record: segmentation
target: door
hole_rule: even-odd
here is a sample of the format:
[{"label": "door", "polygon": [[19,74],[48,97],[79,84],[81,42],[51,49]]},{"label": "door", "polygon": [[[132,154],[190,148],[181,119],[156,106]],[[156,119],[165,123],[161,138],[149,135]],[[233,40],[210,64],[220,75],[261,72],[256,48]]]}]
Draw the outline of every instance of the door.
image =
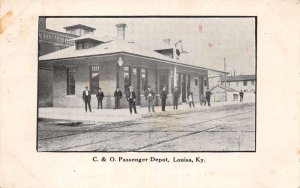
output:
[{"label": "door", "polygon": [[186,84],[186,74],[182,74],[182,102],[186,102],[186,89],[187,91]]},{"label": "door", "polygon": [[159,75],[160,73],[159,78],[159,91],[157,92],[161,93],[159,92],[164,88],[162,87],[166,87],[166,91],[168,92],[168,84],[169,86],[168,81],[168,70],[160,70]]},{"label": "door", "polygon": [[203,84],[204,80],[203,82],[203,76],[200,76],[199,79],[199,85],[198,83],[199,87],[199,96],[204,94],[204,87],[203,89],[204,82]]},{"label": "door", "polygon": [[136,94],[136,105],[140,105],[140,69],[138,68],[133,68],[135,67],[131,68],[131,84],[134,88],[134,90]]}]

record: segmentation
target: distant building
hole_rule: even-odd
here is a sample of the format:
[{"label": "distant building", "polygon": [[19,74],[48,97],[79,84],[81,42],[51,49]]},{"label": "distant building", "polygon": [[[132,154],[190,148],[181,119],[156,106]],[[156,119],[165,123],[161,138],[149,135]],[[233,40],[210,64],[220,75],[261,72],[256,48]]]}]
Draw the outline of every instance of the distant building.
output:
[{"label": "distant building", "polygon": [[[255,92],[256,76],[254,75],[238,75],[236,76],[227,76],[226,79],[226,86],[227,86],[235,90],[241,91],[239,90],[241,90],[245,92]],[[220,84],[221,86],[225,86],[225,77],[220,77]]]},{"label": "distant building", "polygon": [[[38,56],[42,56],[46,54],[52,53],[69,47],[74,46],[75,42],[70,39],[86,34],[93,34],[94,28],[79,24],[71,26],[65,27],[66,32],[62,32],[49,29],[47,29],[46,24],[46,17],[39,17],[38,34]],[[52,86],[53,74],[52,68],[39,67],[38,70],[39,74],[38,81],[38,90],[39,106],[52,106],[52,96],[53,90]]]},{"label": "distant building", "polygon": [[227,97],[227,101],[233,101],[238,99],[233,96],[236,95],[236,97],[239,93],[240,92],[227,86],[226,89],[224,86],[220,85],[216,85],[209,90],[213,93],[211,97],[211,101],[213,102],[217,102],[226,101],[226,95]]},{"label": "distant building", "polygon": [[209,74],[208,81],[208,85],[207,83],[208,89],[210,89],[218,85],[220,85],[220,80],[222,76],[223,75],[216,75],[210,76]]},{"label": "distant building", "polygon": [[96,29],[85,25],[79,24],[77,24],[75,25],[64,27],[65,31],[66,29],[66,33],[75,35],[80,36],[87,34],[94,34],[94,32]]}]

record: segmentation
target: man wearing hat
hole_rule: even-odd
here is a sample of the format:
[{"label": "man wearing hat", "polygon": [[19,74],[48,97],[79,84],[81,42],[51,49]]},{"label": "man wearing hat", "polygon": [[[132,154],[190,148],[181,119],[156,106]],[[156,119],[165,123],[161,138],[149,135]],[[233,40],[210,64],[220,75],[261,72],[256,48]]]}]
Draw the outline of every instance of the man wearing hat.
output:
[{"label": "man wearing hat", "polygon": [[88,86],[86,86],[84,91],[83,92],[83,96],[82,97],[85,104],[85,110],[87,113],[87,105],[89,107],[89,111],[92,112],[91,109],[90,100],[91,102],[91,94],[89,90],[88,91]]},{"label": "man wearing hat", "polygon": [[205,95],[208,106],[211,106],[210,101],[211,96],[213,93],[212,92],[208,90],[209,91],[206,91]]},{"label": "man wearing hat", "polygon": [[189,105],[190,109],[193,104],[193,107],[195,107],[193,97],[193,93],[189,87],[187,96]]},{"label": "man wearing hat", "polygon": [[178,107],[178,100],[180,96],[180,93],[177,86],[175,86],[175,88],[173,92],[173,109],[176,109],[177,111]]},{"label": "man wearing hat", "polygon": [[166,87],[164,86],[160,94],[160,96],[162,104],[162,111],[165,111],[166,102],[167,96]]},{"label": "man wearing hat", "polygon": [[145,100],[147,100],[148,108],[149,112],[151,111],[150,108],[151,106],[152,112],[155,112],[154,107],[154,103],[155,93],[152,91],[151,86],[148,86],[148,89],[146,91],[144,97],[145,95]]},{"label": "man wearing hat", "polygon": [[115,105],[115,109],[119,109],[120,107],[120,100],[122,97],[122,93],[118,87],[117,86],[115,93],[114,91]]},{"label": "man wearing hat", "polygon": [[101,107],[102,110],[102,101],[104,97],[104,93],[102,91],[100,87],[99,89],[96,94],[96,95],[98,102],[98,110],[99,108],[99,104]]},{"label": "man wearing hat", "polygon": [[136,105],[135,103],[136,99],[136,95],[134,91],[133,90],[133,86],[130,86],[129,89],[129,91],[127,91],[126,96],[128,103],[129,101],[129,106],[130,114],[132,114],[132,107],[134,110],[135,114],[137,114]]}]

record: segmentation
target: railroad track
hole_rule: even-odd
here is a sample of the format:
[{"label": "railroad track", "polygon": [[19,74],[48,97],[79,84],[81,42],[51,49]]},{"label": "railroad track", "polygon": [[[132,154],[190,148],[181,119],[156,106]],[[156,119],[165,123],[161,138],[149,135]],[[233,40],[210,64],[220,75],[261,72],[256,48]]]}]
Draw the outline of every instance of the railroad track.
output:
[{"label": "railroad track", "polygon": [[[137,135],[141,133],[145,133],[145,134],[149,133],[158,132],[186,132],[187,134],[182,135],[168,139],[149,144],[144,146],[133,149],[132,151],[138,151],[153,147],[159,145],[179,139],[190,136],[194,135],[199,134],[206,131],[212,131],[222,126],[220,125],[201,130],[196,131],[174,130],[163,130],[167,127],[171,127],[169,126],[158,127],[157,126],[158,130],[138,131],[127,130],[123,131],[113,129],[117,129],[141,124],[143,123],[125,122],[125,124],[119,126],[107,127],[103,127],[99,129],[95,129],[83,132],[59,136],[44,139],[40,139],[43,140],[56,139],[56,138],[72,136],[80,134],[84,134],[92,132],[120,132],[120,133],[124,132],[128,132],[137,133]],[[218,121],[218,120],[232,117],[237,116],[248,113],[252,112],[254,111],[247,111],[245,112],[237,113],[229,115],[221,116],[212,119],[196,122],[191,123],[186,125],[181,125],[171,126],[173,127],[177,127],[179,126],[186,127],[204,124],[205,123],[214,121]],[[81,147],[85,146],[92,145],[104,142],[107,142],[107,140],[103,140],[96,142],[92,143],[88,143],[62,149],[62,151],[65,150],[70,150]],[[164,121],[164,125],[173,120],[170,119],[168,122]],[[98,150],[94,150],[92,151],[96,151]]]}]

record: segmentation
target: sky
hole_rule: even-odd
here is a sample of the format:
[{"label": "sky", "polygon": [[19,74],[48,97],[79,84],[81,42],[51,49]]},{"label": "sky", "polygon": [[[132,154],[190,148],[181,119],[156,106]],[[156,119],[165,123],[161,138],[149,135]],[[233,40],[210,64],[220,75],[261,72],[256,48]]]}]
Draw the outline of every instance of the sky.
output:
[{"label": "sky", "polygon": [[126,40],[133,41],[138,44],[154,49],[163,43],[162,39],[168,38],[174,41],[182,40],[183,49],[189,53],[182,55],[181,59],[189,64],[224,71],[224,57],[226,64],[226,71],[231,72],[235,71],[236,74],[255,74],[255,18],[47,18],[47,28],[59,31],[66,32],[62,27],[78,24],[82,24],[96,28],[93,35],[100,36],[116,36],[116,24],[121,23],[126,23],[126,32],[125,36]]}]

